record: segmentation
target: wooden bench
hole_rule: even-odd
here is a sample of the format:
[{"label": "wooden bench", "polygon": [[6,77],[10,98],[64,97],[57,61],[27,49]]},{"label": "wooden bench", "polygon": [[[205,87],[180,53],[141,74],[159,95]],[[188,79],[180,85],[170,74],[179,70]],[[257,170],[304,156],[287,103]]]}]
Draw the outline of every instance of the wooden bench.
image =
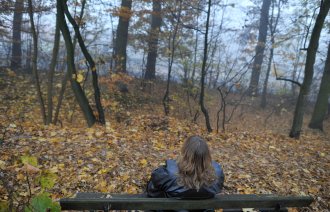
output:
[{"label": "wooden bench", "polygon": [[143,194],[132,195],[124,194],[89,193],[77,193],[74,198],[64,198],[59,200],[62,210],[101,210],[105,211],[114,210],[177,210],[184,209],[188,210],[209,209],[224,209],[224,211],[240,211],[241,208],[254,208],[266,211],[287,211],[286,207],[308,207],[313,201],[312,197],[306,196],[286,196],[264,195],[217,195],[215,198],[202,200],[181,200],[170,198],[149,198]]}]

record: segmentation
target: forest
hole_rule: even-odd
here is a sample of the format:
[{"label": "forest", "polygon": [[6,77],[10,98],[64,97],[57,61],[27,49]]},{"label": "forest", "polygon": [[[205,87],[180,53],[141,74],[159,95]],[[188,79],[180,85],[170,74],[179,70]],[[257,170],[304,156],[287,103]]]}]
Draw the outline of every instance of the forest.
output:
[{"label": "forest", "polygon": [[0,212],[25,211],[61,211],[58,199],[72,196],[78,192],[93,192],[138,194],[144,192],[152,171],[169,159],[176,159],[185,140],[192,135],[202,136],[208,143],[213,160],[221,164],[225,175],[223,194],[267,194],[312,196],[314,200],[310,207],[288,211],[330,211],[330,30],[330,0],[112,0],[0,0]]}]

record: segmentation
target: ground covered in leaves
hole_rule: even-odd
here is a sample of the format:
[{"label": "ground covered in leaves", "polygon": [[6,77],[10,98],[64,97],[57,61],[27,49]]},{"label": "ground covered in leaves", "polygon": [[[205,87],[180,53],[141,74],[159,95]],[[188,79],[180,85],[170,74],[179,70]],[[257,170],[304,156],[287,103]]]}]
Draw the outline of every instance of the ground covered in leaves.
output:
[{"label": "ground covered in leaves", "polygon": [[[161,106],[151,113],[142,109],[124,112],[128,121],[117,122],[113,116],[107,115],[106,127],[97,125],[87,129],[79,111],[75,112],[75,117],[72,123],[64,120],[59,126],[45,126],[41,123],[34,89],[28,79],[20,78],[20,84],[13,80],[1,81],[1,113],[0,117],[2,137],[0,141],[0,168],[2,180],[0,184],[0,206],[4,206],[13,198],[16,208],[23,209],[18,203],[27,202],[35,195],[46,190],[54,200],[74,195],[77,191],[121,193],[139,193],[143,192],[151,171],[163,163],[168,158],[177,158],[182,143],[188,136],[196,134],[202,135],[208,140],[214,160],[222,164],[225,174],[225,184],[224,193],[296,195],[312,195],[315,200],[311,207],[303,210],[307,211],[329,211],[330,205],[330,180],[330,143],[327,136],[321,133],[310,131],[303,134],[300,140],[291,139],[284,133],[275,133],[271,131],[257,132],[246,130],[229,130],[225,132],[207,134],[200,126],[172,117],[167,118],[162,116]],[[47,178],[40,178],[40,173],[45,174]]]}]

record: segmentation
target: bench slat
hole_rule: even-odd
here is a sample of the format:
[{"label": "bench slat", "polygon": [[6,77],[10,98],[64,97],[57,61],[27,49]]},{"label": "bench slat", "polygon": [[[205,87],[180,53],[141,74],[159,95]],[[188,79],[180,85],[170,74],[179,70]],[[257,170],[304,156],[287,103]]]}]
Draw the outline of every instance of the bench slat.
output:
[{"label": "bench slat", "polygon": [[106,209],[121,210],[159,210],[202,209],[206,209],[210,208],[214,209],[249,208],[275,208],[279,203],[281,207],[304,207],[309,206],[313,200],[310,196],[292,196],[284,197],[286,196],[263,195],[217,195],[215,198],[203,200],[181,200],[169,198],[148,198],[142,195],[125,195],[111,194],[111,198],[104,198],[110,195],[101,193],[100,193],[78,193],[75,198],[65,198],[60,200],[60,204],[63,210],[102,210]]}]

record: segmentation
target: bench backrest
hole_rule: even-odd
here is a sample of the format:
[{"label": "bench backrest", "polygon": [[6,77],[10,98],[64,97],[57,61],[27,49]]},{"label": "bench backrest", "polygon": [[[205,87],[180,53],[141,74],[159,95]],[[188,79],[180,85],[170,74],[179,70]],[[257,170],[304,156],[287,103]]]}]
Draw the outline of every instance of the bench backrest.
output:
[{"label": "bench backrest", "polygon": [[149,198],[142,194],[137,195],[117,194],[93,193],[79,193],[73,198],[64,198],[59,201],[62,208],[62,210],[134,210],[176,210],[185,209],[189,210],[196,209],[219,209],[248,208],[265,208],[300,207],[304,207],[309,206],[313,200],[310,196],[286,196],[264,195],[217,195],[215,198],[202,200],[181,200],[170,198]]}]

